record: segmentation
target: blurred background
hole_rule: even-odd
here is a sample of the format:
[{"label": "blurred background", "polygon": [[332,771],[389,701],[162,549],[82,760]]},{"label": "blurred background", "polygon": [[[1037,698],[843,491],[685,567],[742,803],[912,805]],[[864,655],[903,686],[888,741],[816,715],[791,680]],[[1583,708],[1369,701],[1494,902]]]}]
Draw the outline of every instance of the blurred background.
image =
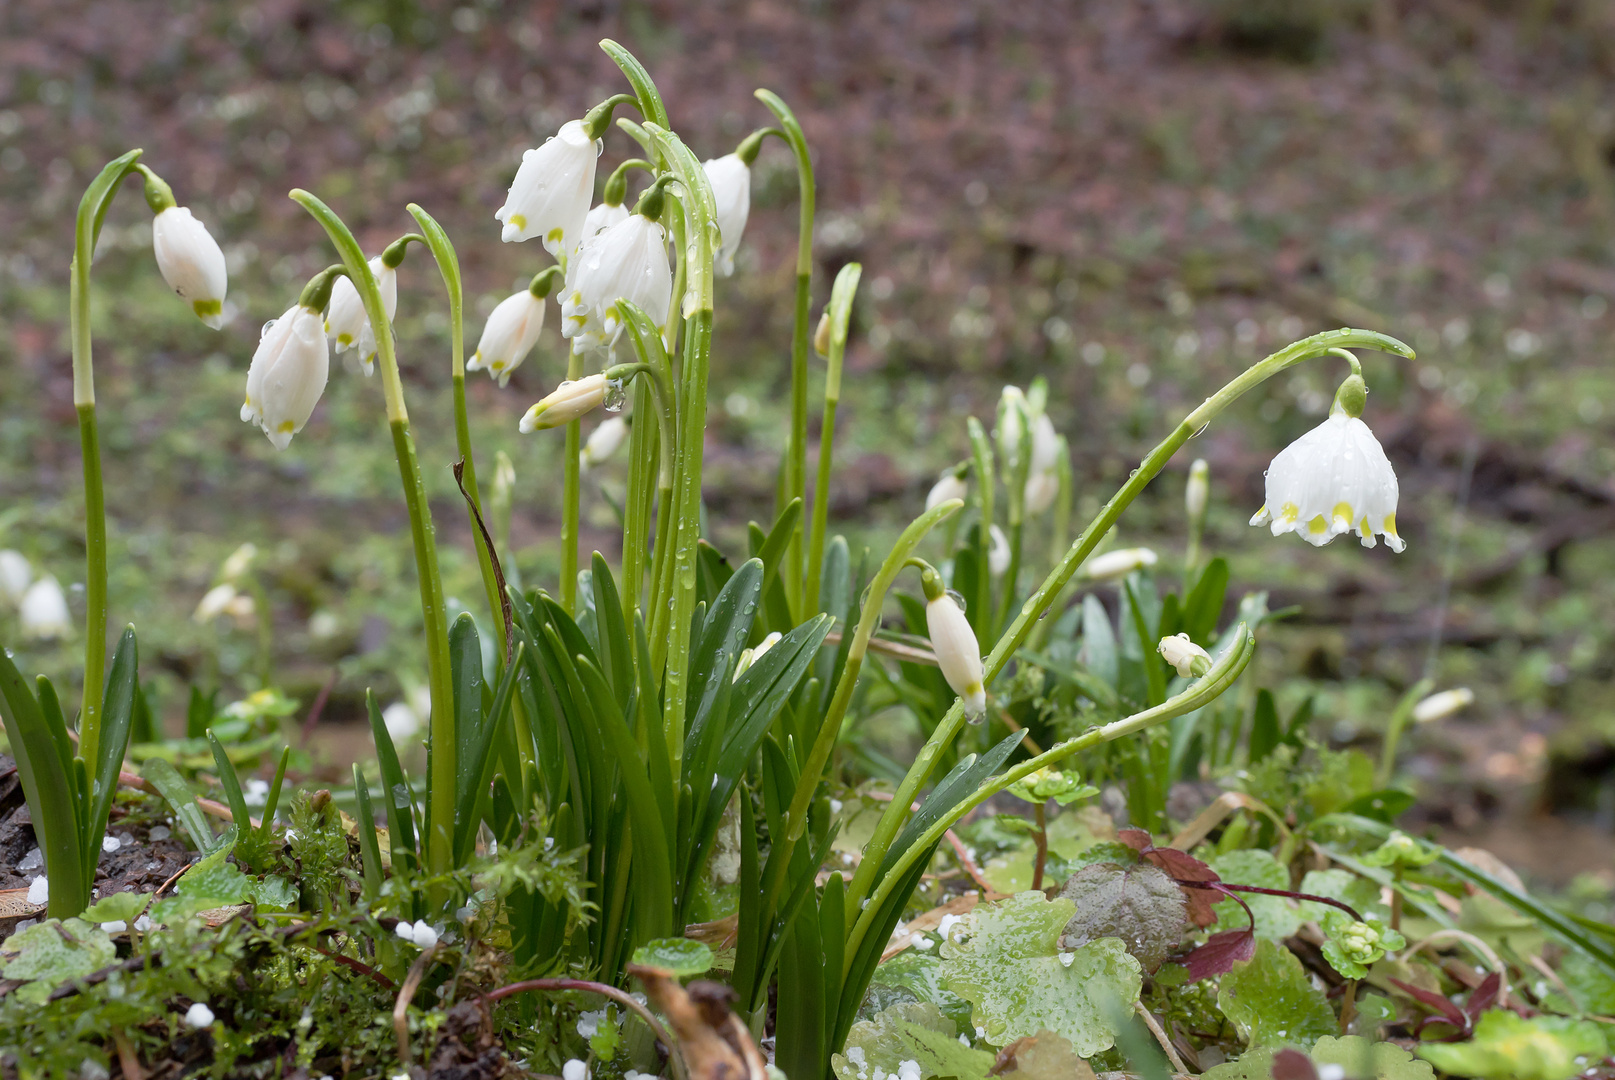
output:
[{"label": "blurred background", "polygon": [[[1413,364],[1367,355],[1371,422],[1400,474],[1405,553],[1274,540],[1248,527],[1272,453],[1321,419],[1342,372],[1323,360],[1267,383],[1192,443],[1124,521],[1119,544],[1153,546],[1170,574],[1183,554],[1183,477],[1196,454],[1213,468],[1209,548],[1233,563],[1233,596],[1262,589],[1294,615],[1265,631],[1261,677],[1287,710],[1315,694],[1318,738],[1372,748],[1397,697],[1424,673],[1477,694],[1468,711],[1412,731],[1407,760],[1421,791],[1413,825],[1485,847],[1552,884],[1615,862],[1615,443],[1615,313],[1615,7],[1601,0],[1193,0],[640,3],[527,4],[495,1],[6,2],[0,5],[0,542],[63,583],[75,618],[82,616],[83,512],[66,327],[67,267],[78,195],[106,160],[135,145],[226,248],[231,274],[228,326],[210,332],[169,296],[150,256],[150,215],[133,189],[113,205],[95,267],[96,367],[111,519],[113,624],[139,623],[145,674],[169,732],[182,730],[188,683],[222,687],[225,702],[274,683],[327,756],[369,752],[361,696],[407,703],[425,680],[407,527],[376,381],[339,357],[314,420],[283,454],[236,416],[258,332],[332,256],[317,225],[284,196],[301,185],[333,204],[372,252],[412,226],[403,205],[418,200],[458,244],[466,281],[468,352],[492,306],[551,260],[536,244],[501,245],[494,216],[523,151],[622,85],[596,41],[616,37],[645,61],[695,152],[715,158],[770,118],[751,93],[766,85],[793,105],[815,150],[819,185],[815,309],[847,260],[864,264],[838,432],[832,530],[877,546],[917,512],[938,471],[967,454],[966,417],[990,418],[1001,385],[1048,379],[1051,417],[1072,446],[1081,521],[1182,414],[1243,366],[1298,337],[1345,324],[1391,332],[1418,348]],[[788,369],[796,177],[786,150],[768,143],[754,170],[752,213],[735,276],[720,283],[707,480],[712,532],[721,549],[742,551],[747,520],[770,520]],[[436,271],[417,247],[402,271],[398,333],[414,430],[433,495],[450,596],[481,596],[463,509],[453,485],[447,313]],[[484,484],[499,449],[516,463],[514,559],[524,580],[555,588],[560,433],[517,434],[518,416],[563,376],[555,312],[541,342],[506,390],[475,377],[470,406]],[[76,685],[78,642],[22,639],[15,604],[0,598],[0,635],[32,669]],[[232,550],[255,544],[248,604],[199,624],[192,615]],[[586,478],[587,546],[614,544],[621,461]],[[631,155],[627,136],[611,133],[601,169]]]}]

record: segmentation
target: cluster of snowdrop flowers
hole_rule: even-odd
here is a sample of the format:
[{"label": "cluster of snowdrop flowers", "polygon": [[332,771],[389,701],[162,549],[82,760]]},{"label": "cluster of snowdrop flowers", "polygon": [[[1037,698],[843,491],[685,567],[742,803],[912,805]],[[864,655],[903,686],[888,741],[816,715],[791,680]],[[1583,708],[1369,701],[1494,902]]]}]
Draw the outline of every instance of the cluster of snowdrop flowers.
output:
[{"label": "cluster of snowdrop flowers", "polygon": [[1367,389],[1357,360],[1343,350],[1331,350],[1342,353],[1352,364],[1352,373],[1337,390],[1329,418],[1277,454],[1266,473],[1265,503],[1250,520],[1252,526],[1268,525],[1274,537],[1292,531],[1314,546],[1326,545],[1336,537],[1355,530],[1364,548],[1376,546],[1376,535],[1382,535],[1392,551],[1401,552],[1406,545],[1396,532],[1395,516],[1399,491],[1395,473],[1375,435],[1360,418],[1366,404]]},{"label": "cluster of snowdrop flowers", "polygon": [[667,230],[659,222],[665,203],[660,179],[642,195],[633,213],[585,239],[568,268],[566,288],[562,304],[562,336],[571,341],[574,354],[603,353],[613,349],[625,320],[618,305],[626,300],[643,310],[660,332],[666,328],[671,305],[673,276],[667,248]]},{"label": "cluster of snowdrop flowers", "polygon": [[922,570],[922,586],[926,599],[926,615],[929,639],[940,669],[949,686],[961,698],[966,716],[973,724],[985,719],[986,705],[983,662],[978,641],[959,600],[944,588],[940,573],[926,565]]}]

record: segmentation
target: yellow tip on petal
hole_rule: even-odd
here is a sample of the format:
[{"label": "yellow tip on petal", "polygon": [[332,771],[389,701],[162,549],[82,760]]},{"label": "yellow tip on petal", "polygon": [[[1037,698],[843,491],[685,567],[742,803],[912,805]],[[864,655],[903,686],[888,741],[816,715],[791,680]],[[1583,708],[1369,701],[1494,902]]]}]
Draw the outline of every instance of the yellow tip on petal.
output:
[{"label": "yellow tip on petal", "polygon": [[1285,502],[1280,509],[1280,520],[1287,524],[1293,524],[1299,519],[1300,509],[1294,502]]}]

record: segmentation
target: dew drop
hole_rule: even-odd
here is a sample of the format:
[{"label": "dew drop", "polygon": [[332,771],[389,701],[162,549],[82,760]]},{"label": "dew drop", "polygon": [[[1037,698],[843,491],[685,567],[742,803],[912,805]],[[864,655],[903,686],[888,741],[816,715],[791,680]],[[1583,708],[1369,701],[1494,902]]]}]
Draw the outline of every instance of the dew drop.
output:
[{"label": "dew drop", "polygon": [[279,319],[272,319],[263,324],[260,335],[260,341],[267,336],[272,327],[274,327]]}]

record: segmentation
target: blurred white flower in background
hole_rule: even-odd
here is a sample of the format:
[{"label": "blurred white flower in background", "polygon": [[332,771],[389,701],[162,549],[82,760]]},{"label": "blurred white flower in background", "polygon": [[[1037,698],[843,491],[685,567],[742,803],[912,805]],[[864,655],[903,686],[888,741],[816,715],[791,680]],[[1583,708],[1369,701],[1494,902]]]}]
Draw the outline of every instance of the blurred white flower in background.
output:
[{"label": "blurred white flower in background", "polygon": [[717,222],[720,232],[720,245],[715,268],[719,276],[728,277],[733,273],[735,253],[740,243],[749,215],[751,174],[749,167],[738,154],[732,153],[722,157],[705,161],[703,165],[713,192]]},{"label": "blurred white flower in background", "polygon": [[31,584],[23,595],[19,605],[21,627],[24,637],[39,640],[68,637],[72,632],[71,619],[65,596],[55,577],[47,574]]},{"label": "blurred white flower in background", "polygon": [[9,549],[0,549],[0,596],[14,604],[20,603],[32,580],[33,575],[32,568],[27,558],[17,551]]}]

